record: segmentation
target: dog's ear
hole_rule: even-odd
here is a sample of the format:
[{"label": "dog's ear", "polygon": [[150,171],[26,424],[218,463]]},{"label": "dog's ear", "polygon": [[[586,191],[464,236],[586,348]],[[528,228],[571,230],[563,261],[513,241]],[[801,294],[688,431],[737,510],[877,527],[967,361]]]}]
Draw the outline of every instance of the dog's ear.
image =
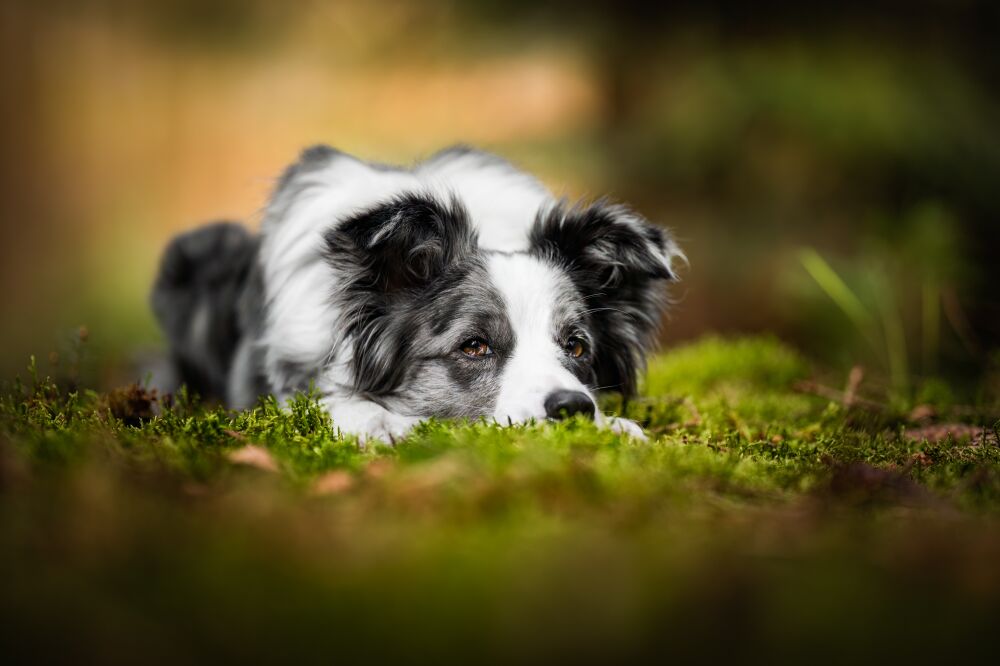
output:
[{"label": "dog's ear", "polygon": [[540,214],[530,234],[531,253],[564,267],[585,300],[599,338],[595,355],[595,372],[599,387],[619,390],[627,397],[634,395],[639,371],[643,368],[646,353],[652,346],[668,303],[666,283],[677,279],[672,264],[673,258],[684,257],[667,232],[653,225],[626,207],[599,202],[590,205],[571,207],[559,205]]},{"label": "dog's ear", "polygon": [[612,205],[600,201],[590,205],[571,207],[561,204],[540,214],[531,232],[530,240],[532,251],[557,259],[587,284],[612,287],[639,280],[672,280],[677,279],[670,262],[681,254],[667,233],[624,206]]},{"label": "dog's ear", "polygon": [[325,235],[327,258],[339,277],[337,298],[341,306],[345,337],[353,339],[352,371],[355,390],[374,395],[387,394],[399,386],[410,363],[406,359],[411,352],[408,313],[413,312],[413,300],[419,298],[419,292],[476,251],[477,239],[464,208],[455,199],[446,204],[428,196],[409,194],[370,209],[340,223]]},{"label": "dog's ear", "polygon": [[363,212],[339,224],[326,234],[327,253],[334,267],[339,269],[348,266],[362,273],[363,283],[387,296],[402,290],[422,287],[440,275],[452,264],[475,249],[476,237],[463,207],[455,200],[445,204],[429,196],[408,194]]}]

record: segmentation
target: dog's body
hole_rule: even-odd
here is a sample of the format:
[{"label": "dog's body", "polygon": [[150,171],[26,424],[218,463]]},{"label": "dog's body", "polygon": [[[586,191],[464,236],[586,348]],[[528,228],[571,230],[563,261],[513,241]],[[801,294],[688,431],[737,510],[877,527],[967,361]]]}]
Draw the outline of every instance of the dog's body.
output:
[{"label": "dog's body", "polygon": [[283,399],[314,385],[337,428],[363,438],[393,439],[424,418],[485,418],[505,424],[582,413],[618,430],[641,434],[635,423],[602,417],[596,408],[594,392],[611,388],[630,396],[666,305],[665,282],[674,278],[670,261],[681,254],[667,234],[627,209],[602,203],[570,209],[560,203],[535,179],[495,156],[465,148],[450,148],[409,169],[370,164],[325,146],[310,147],[280,178],[257,238],[234,224],[215,224],[181,236],[167,249],[153,294],[153,307],[166,332],[179,377],[202,395],[221,398],[233,407],[249,407],[264,393]]}]

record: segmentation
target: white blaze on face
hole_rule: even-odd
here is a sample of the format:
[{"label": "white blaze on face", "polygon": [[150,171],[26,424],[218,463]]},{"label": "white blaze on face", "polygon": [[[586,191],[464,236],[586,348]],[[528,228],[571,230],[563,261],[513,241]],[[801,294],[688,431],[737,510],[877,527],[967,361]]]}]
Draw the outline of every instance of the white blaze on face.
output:
[{"label": "white blaze on face", "polygon": [[511,356],[505,362],[494,417],[499,423],[522,422],[532,418],[541,420],[546,417],[544,403],[547,396],[555,390],[571,390],[584,392],[594,398],[582,382],[561,364],[565,353],[556,338],[556,324],[555,319],[557,299],[565,290],[566,277],[556,269],[534,258],[522,254],[489,256],[488,267],[493,284],[501,294],[515,337],[515,346]]}]

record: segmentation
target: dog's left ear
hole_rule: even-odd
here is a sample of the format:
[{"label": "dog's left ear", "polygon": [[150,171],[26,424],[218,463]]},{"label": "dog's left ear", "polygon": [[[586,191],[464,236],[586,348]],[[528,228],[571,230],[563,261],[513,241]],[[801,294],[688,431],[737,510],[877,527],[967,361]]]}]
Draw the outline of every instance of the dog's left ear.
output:
[{"label": "dog's left ear", "polygon": [[531,253],[561,265],[568,272],[584,299],[599,338],[595,358],[595,370],[599,387],[618,389],[627,397],[635,395],[638,372],[644,367],[646,352],[653,346],[660,323],[668,304],[666,284],[677,279],[672,262],[683,255],[667,232],[623,206],[598,202],[592,205],[569,208],[562,204],[540,214],[530,234]]}]

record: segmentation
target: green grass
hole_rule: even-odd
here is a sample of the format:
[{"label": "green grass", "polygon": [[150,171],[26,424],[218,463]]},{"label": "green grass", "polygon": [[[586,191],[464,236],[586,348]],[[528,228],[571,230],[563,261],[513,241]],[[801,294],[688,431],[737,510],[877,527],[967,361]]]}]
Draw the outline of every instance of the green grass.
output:
[{"label": "green grass", "polygon": [[[640,420],[652,435],[647,443],[623,439],[583,421],[501,428],[480,423],[426,423],[397,445],[364,447],[336,436],[326,415],[305,395],[284,411],[271,400],[244,414],[205,408],[180,395],[164,406],[136,387],[107,394],[65,391],[38,376],[8,388],[0,404],[0,566],[8,579],[0,588],[0,638],[8,651],[34,657],[105,661],[252,660],[441,660],[552,661],[554,657],[616,662],[658,651],[700,660],[743,657],[803,660],[817,653],[828,659],[949,656],[961,646],[965,662],[988,653],[1000,605],[1000,447],[996,446],[997,410],[989,401],[953,414],[939,404],[937,420],[984,426],[987,439],[920,440],[901,406],[851,408],[794,389],[817,373],[805,359],[773,339],[707,339],[652,359],[641,398],[626,405],[611,397],[604,407]],[[251,444],[267,451],[277,470],[235,462],[230,456]]]}]

